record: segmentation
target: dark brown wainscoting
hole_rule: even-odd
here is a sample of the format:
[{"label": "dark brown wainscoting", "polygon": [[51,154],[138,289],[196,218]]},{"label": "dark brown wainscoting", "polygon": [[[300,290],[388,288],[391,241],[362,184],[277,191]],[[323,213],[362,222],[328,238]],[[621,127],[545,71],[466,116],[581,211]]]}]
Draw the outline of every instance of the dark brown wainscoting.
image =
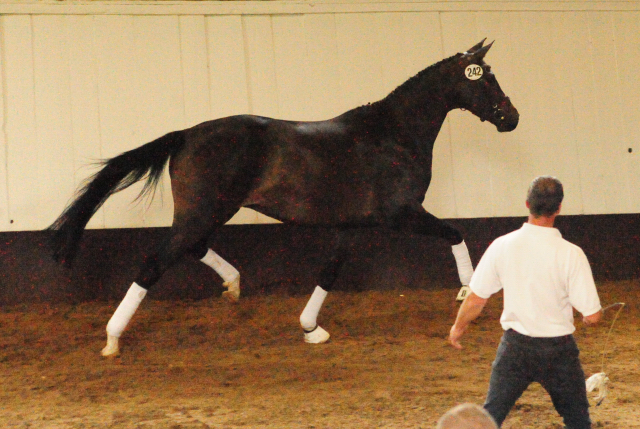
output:
[{"label": "dark brown wainscoting", "polygon": [[[81,301],[120,299],[135,277],[138,265],[162,239],[168,228],[89,230],[85,233],[79,257],[71,270],[58,266],[51,260],[44,232],[0,232],[0,304],[45,301]],[[316,285],[316,277],[328,253],[333,230],[284,225],[233,225],[223,227],[209,245],[241,271],[243,294],[248,295],[274,293],[289,294],[310,293]],[[350,258],[341,272],[335,289],[355,291],[373,289],[408,288],[455,288],[459,286],[455,264],[449,245],[442,240],[398,233],[376,228],[353,231],[348,235],[353,247]],[[565,238],[583,248],[591,263],[597,281],[640,278],[640,214],[613,215],[565,216],[558,218],[557,225]],[[186,257],[164,275],[151,292],[154,299],[201,299],[222,293],[221,281],[213,271],[197,261]],[[526,218],[479,218],[449,220],[463,231],[475,266],[490,242],[497,237],[520,227]]]}]

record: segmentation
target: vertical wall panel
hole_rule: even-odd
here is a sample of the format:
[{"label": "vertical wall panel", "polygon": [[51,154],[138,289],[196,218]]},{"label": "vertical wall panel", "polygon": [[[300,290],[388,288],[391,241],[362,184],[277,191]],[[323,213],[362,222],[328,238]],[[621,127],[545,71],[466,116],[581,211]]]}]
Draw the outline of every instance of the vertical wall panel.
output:
[{"label": "vertical wall panel", "polygon": [[184,127],[189,127],[212,119],[211,112],[211,104],[208,71],[207,36],[206,30],[205,17],[201,16],[180,16],[179,20],[180,30],[180,50],[181,58],[184,113]]},{"label": "vertical wall panel", "polygon": [[343,112],[368,103],[377,101],[385,96],[387,92],[380,84],[382,80],[382,73],[379,57],[381,22],[378,14],[357,14],[336,14],[336,31],[338,43],[338,55],[340,76],[339,80],[342,97],[334,101],[339,108]]},{"label": "vertical wall panel", "polygon": [[36,209],[45,206],[60,212],[63,208],[63,202],[74,185],[73,176],[66,173],[73,168],[73,152],[71,127],[69,57],[63,16],[33,16],[34,81],[36,130],[35,157],[31,159],[31,176],[27,185],[21,193],[32,227],[45,223],[50,223],[55,219],[47,219],[48,213]]},{"label": "vertical wall panel", "polygon": [[207,43],[209,58],[209,77],[211,96],[211,118],[218,118],[236,114],[242,114],[249,113],[250,108],[245,57],[245,50],[243,37],[242,20],[240,16],[216,16],[206,18]]},{"label": "vertical wall panel", "polygon": [[250,102],[250,113],[257,115],[276,118],[280,118],[278,107],[278,96],[275,69],[275,59],[272,28],[271,23],[271,16],[245,16],[243,20],[245,50]]},{"label": "vertical wall panel", "polygon": [[404,82],[411,76],[408,72],[410,61],[405,51],[405,47],[407,43],[407,31],[404,31],[404,22],[402,14],[388,13],[380,13],[373,15],[373,20],[365,25],[378,30],[376,35],[375,42],[377,44],[376,55],[370,59],[372,66],[379,68],[380,76],[376,91],[372,96],[378,96],[376,100],[385,97],[397,87]]},{"label": "vertical wall panel", "polygon": [[43,211],[35,206],[36,201],[30,201],[28,188],[38,189],[37,172],[31,161],[38,158],[35,112],[32,24],[30,16],[4,16],[3,21],[4,40],[3,59],[5,83],[5,118],[7,142],[7,182],[9,205],[8,210],[12,229],[25,230],[34,228],[30,215],[33,210]]},{"label": "vertical wall panel", "polygon": [[[12,229],[12,225],[10,221],[9,210],[8,178],[7,163],[8,144],[6,130],[5,101],[6,92],[5,85],[6,84],[4,74],[0,72],[0,231],[6,231]],[[5,51],[4,35],[5,31],[5,17],[0,16],[0,71],[5,69],[4,63]]]},{"label": "vertical wall panel", "polygon": [[559,51],[556,47],[576,37],[565,34],[566,22],[572,23],[568,27],[576,28],[574,15],[563,13],[546,13],[543,19],[548,17],[550,38],[545,41],[540,47],[540,61],[549,64],[541,80],[545,85],[538,96],[547,101],[547,105],[542,107],[544,113],[542,122],[549,125],[543,127],[546,132],[545,136],[545,153],[540,153],[540,157],[545,156],[548,160],[547,170],[536,172],[536,174],[550,174],[558,177],[563,183],[565,190],[565,197],[562,210],[564,214],[582,214],[584,210],[580,181],[580,170],[576,167],[580,161],[578,143],[575,138],[575,129],[577,125],[574,114],[574,98],[572,82],[575,78],[576,68],[568,66],[570,62],[565,52]]},{"label": "vertical wall panel", "polygon": [[638,40],[640,33],[640,12],[613,14],[613,25],[616,48],[617,81],[620,98],[619,102],[622,127],[622,138],[625,146],[621,148],[624,159],[621,164],[623,173],[627,178],[624,200],[626,204],[624,208],[624,212],[640,212],[640,198],[638,198],[638,189],[640,185],[640,145],[636,136],[640,135],[640,74],[638,70],[637,61],[640,56],[640,44]]},{"label": "vertical wall panel", "polygon": [[621,111],[618,100],[620,93],[616,84],[616,63],[611,14],[605,13],[590,13],[586,22],[590,38],[589,42],[592,52],[592,85],[595,114],[594,121],[596,142],[584,150],[587,167],[583,175],[586,179],[583,189],[585,201],[588,201],[590,211],[601,213],[613,213],[620,212],[625,205],[624,198],[628,196],[622,187],[619,179],[620,167],[623,163],[624,145],[621,141],[622,137],[621,131],[622,123],[620,116]]},{"label": "vertical wall panel", "polygon": [[[572,100],[571,108],[574,116],[574,125],[573,134],[578,162],[575,167],[579,174],[580,180],[579,184],[582,202],[582,213],[594,213],[601,204],[591,198],[591,189],[594,183],[598,160],[593,152],[602,142],[597,136],[596,119],[597,114],[594,89],[593,68],[597,66],[597,60],[594,64],[593,52],[590,40],[590,33],[588,21],[589,13],[576,13],[569,16],[572,25],[559,27],[558,32],[563,44],[574,47],[574,49],[563,50],[568,70],[571,76],[567,83],[571,86]],[[571,192],[571,189],[567,189],[567,193]]]},{"label": "vertical wall panel", "polygon": [[305,34],[304,19],[302,15],[289,15],[285,16],[273,16],[272,21],[274,60],[274,70],[279,113],[281,118],[291,120],[311,120],[311,113],[313,106],[309,104],[309,76],[307,51],[305,41]]},{"label": "vertical wall panel", "polygon": [[308,15],[304,17],[305,37],[303,41],[307,54],[307,64],[306,68],[308,87],[307,97],[309,106],[313,106],[313,112],[309,114],[308,120],[325,120],[336,116],[342,113],[342,105],[338,101],[341,97],[339,77],[339,61],[338,57],[335,15],[331,14],[321,14],[317,15]]},{"label": "vertical wall panel", "polygon": [[382,80],[380,84],[381,97],[385,96],[420,71],[442,59],[438,15],[433,13],[425,14],[420,13],[408,14],[385,13],[387,14],[376,14],[377,20],[369,25],[379,29],[377,39],[378,46],[377,55],[373,60],[379,64]]},{"label": "vertical wall panel", "polygon": [[[71,128],[73,151],[73,162],[67,174],[74,178],[72,189],[67,189],[60,202],[66,203],[70,201],[76,189],[96,168],[91,165],[101,158],[101,144],[99,98],[96,53],[96,41],[94,31],[94,18],[90,16],[67,16],[65,24],[66,28],[67,44],[69,51],[69,74],[72,78],[70,89]],[[104,213],[102,209],[89,221],[88,227],[104,227]]]},{"label": "vertical wall panel", "polygon": [[135,39],[135,70],[136,90],[139,97],[133,104],[137,112],[137,141],[136,146],[148,142],[169,132],[184,127],[184,118],[181,55],[181,44],[177,17],[172,16],[146,17],[137,17],[134,23]]}]

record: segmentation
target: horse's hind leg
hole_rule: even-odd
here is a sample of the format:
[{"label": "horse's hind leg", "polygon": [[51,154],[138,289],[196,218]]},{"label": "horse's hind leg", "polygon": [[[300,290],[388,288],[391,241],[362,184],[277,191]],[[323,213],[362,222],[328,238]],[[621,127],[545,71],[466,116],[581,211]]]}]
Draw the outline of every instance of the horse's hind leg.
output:
[{"label": "horse's hind leg", "polygon": [[214,270],[224,281],[223,286],[228,289],[222,293],[222,296],[232,302],[238,302],[240,295],[240,275],[239,271],[206,245],[206,240],[202,240],[192,251],[192,254],[199,260]]},{"label": "horse's hind leg", "polygon": [[319,284],[315,289],[300,316],[300,322],[304,332],[304,339],[306,343],[315,344],[319,344],[328,341],[330,337],[329,333],[317,324],[317,317],[327,295],[329,291],[331,291],[336,280],[340,269],[343,265],[346,258],[346,249],[342,242],[343,232],[339,232],[334,243],[331,256],[325,264],[320,274],[319,280]]},{"label": "horse's hind leg", "polygon": [[193,252],[198,245],[203,242],[213,229],[191,218],[190,222],[178,222],[178,226],[174,225],[171,229],[169,237],[159,249],[145,260],[138,275],[109,321],[107,325],[107,345],[100,353],[104,356],[112,356],[119,353],[119,338],[131,319],[150,288],[155,285],[165,271],[182,257],[186,252]]},{"label": "horse's hind leg", "polygon": [[134,282],[130,287],[125,296],[109,321],[106,328],[107,334],[107,345],[102,349],[101,354],[106,357],[118,355],[119,351],[119,346],[118,341],[121,334],[124,330],[135,312],[147,293],[147,289]]}]

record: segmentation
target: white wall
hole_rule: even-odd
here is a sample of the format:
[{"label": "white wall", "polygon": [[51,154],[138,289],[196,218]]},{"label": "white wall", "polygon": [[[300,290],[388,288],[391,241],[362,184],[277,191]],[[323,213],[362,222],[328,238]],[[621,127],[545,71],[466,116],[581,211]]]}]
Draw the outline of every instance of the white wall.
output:
[{"label": "white wall", "polygon": [[[238,113],[250,113],[288,119],[313,120],[328,118],[365,103],[378,100],[415,73],[440,59],[465,50],[486,36],[497,41],[486,59],[522,116],[515,132],[501,134],[468,112],[451,112],[435,144],[434,177],[424,205],[430,212],[444,218],[524,215],[523,198],[530,179],[541,174],[554,174],[564,182],[567,195],[563,206],[565,214],[639,213],[640,201],[635,192],[640,183],[637,136],[640,130],[640,77],[636,65],[640,56],[640,2],[619,1],[507,2],[379,2],[361,3],[303,2],[75,3],[18,1],[0,4],[0,231],[43,229],[51,223],[62,210],[83,178],[93,171],[87,164],[138,146],[165,133],[210,119]],[[89,224],[93,228],[164,226],[171,223],[173,205],[167,176],[162,190],[151,203],[133,204],[140,185],[112,197]],[[245,209],[232,221],[248,223],[270,220]]]}]

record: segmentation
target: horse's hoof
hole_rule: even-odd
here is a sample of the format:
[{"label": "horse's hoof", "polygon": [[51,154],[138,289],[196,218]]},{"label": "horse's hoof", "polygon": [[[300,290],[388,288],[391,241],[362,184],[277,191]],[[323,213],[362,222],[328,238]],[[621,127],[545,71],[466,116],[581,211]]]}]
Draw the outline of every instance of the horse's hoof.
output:
[{"label": "horse's hoof", "polygon": [[313,344],[319,344],[324,343],[328,341],[330,337],[329,333],[319,326],[317,326],[314,330],[304,333],[304,339],[306,343]]},{"label": "horse's hoof", "polygon": [[227,288],[229,290],[222,292],[222,296],[232,302],[238,302],[240,297],[240,276],[238,275],[234,280],[223,283],[223,287]]},{"label": "horse's hoof", "polygon": [[102,349],[101,354],[104,357],[114,357],[119,355],[119,351],[118,338],[110,335],[107,335],[107,345]]}]

